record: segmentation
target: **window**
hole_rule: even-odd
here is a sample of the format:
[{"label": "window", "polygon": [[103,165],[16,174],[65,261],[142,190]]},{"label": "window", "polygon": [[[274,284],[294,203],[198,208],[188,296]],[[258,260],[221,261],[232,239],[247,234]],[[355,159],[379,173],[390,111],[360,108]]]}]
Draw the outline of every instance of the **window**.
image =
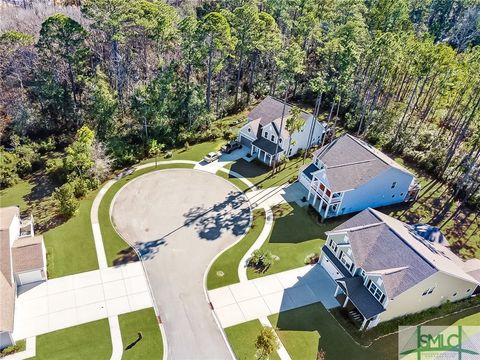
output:
[{"label": "window", "polygon": [[404,194],[405,193],[400,193],[400,196],[403,196]]},{"label": "window", "polygon": [[365,278],[366,274],[364,269],[361,269],[360,274],[361,277],[364,278]]},{"label": "window", "polygon": [[271,141],[274,142],[275,141],[275,137],[273,134],[271,137]]},{"label": "window", "polygon": [[472,289],[467,289],[466,291],[467,295],[471,290]]},{"label": "window", "polygon": [[292,147],[291,149],[290,147],[288,155],[291,155],[292,151]]},{"label": "window", "polygon": [[268,132],[265,132],[264,135],[264,137],[268,139]]},{"label": "window", "polygon": [[435,287],[433,287],[426,289],[422,294],[422,296],[428,295],[432,293],[434,291]]},{"label": "window", "polygon": [[329,247],[333,250],[334,254],[336,254],[338,247],[336,243],[331,239],[329,241]]},{"label": "window", "polygon": [[373,283],[369,279],[368,285],[368,289],[376,299],[380,302],[382,302],[385,297],[381,290]]},{"label": "window", "polygon": [[249,132],[251,132],[251,129],[249,128],[246,130]]},{"label": "window", "polygon": [[394,196],[396,195],[392,195],[392,198],[396,197]]},{"label": "window", "polygon": [[393,182],[391,187],[392,189],[396,187],[397,183],[398,182]]},{"label": "window", "polygon": [[341,252],[340,261],[341,259],[341,261],[347,269],[351,272],[352,268],[353,270],[354,265],[350,258],[343,252]]},{"label": "window", "polygon": [[281,145],[282,141],[282,138],[279,138],[279,142]]},{"label": "window", "polygon": [[455,294],[454,292],[452,296],[455,297],[457,296],[457,292],[455,292]]}]

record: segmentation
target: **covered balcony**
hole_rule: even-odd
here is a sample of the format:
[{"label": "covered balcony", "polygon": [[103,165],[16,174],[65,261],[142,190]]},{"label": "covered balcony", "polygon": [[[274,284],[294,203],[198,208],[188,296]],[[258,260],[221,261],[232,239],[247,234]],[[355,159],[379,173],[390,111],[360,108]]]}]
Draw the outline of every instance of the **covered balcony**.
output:
[{"label": "covered balcony", "polygon": [[335,293],[335,297],[342,305],[342,307],[347,309],[349,315],[354,322],[356,322],[361,330],[367,329],[374,326],[378,323],[380,314],[386,310],[368,290],[363,283],[363,278],[360,276],[354,276],[352,277],[347,277],[336,280],[337,286]]}]

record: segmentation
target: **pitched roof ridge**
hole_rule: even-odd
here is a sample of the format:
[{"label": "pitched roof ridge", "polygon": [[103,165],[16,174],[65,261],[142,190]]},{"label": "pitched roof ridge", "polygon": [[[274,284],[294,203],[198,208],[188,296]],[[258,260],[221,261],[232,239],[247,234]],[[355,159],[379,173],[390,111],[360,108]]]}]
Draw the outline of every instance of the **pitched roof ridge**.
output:
[{"label": "pitched roof ridge", "polygon": [[409,268],[409,266],[400,266],[402,267],[392,268],[382,269],[373,271],[369,271],[368,273],[384,275],[388,275],[399,272],[405,270]]},{"label": "pitched roof ridge", "polygon": [[359,160],[359,161],[342,164],[340,164],[332,166],[326,166],[327,169],[332,169],[336,168],[349,166],[366,163],[376,160],[374,159],[368,159],[366,160]]},{"label": "pitched roof ridge", "polygon": [[350,232],[357,231],[373,227],[385,224],[383,221],[379,221],[378,223],[374,223],[356,226],[349,228],[344,229],[327,231],[326,233],[327,235],[335,233]]}]

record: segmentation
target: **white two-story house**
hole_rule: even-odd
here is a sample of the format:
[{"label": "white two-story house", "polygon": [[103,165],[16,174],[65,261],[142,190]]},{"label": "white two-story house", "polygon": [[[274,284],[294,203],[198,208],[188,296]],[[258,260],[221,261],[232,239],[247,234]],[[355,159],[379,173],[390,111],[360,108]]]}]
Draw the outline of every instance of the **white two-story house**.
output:
[{"label": "white two-story house", "polygon": [[[314,119],[313,115],[302,111],[300,117],[305,122],[301,130],[290,134],[286,127],[287,119],[291,114],[292,107],[287,104],[284,112],[284,102],[268,95],[264,100],[253,109],[248,115],[248,123],[241,128],[238,135],[238,141],[245,147],[249,148],[251,155],[271,167],[275,159],[278,161],[284,155],[288,157],[294,156],[302,149],[306,149],[312,146],[320,143],[325,130],[325,125]],[[281,127],[283,110],[283,126]]]},{"label": "white two-story house", "polygon": [[309,192],[307,198],[310,204],[318,211],[323,219],[360,211],[369,207],[377,207],[391,205],[397,203],[415,200],[420,188],[413,174],[374,147],[357,138],[347,134],[335,140],[313,153],[313,162],[299,172],[299,180]]},{"label": "white two-story house", "polygon": [[445,245],[430,241],[419,235],[414,226],[409,225],[370,208],[361,212],[328,233],[319,262],[337,284],[335,295],[342,305],[347,308],[351,317],[357,321],[361,329],[370,328],[381,322],[441,305],[448,301],[456,301],[470,297],[480,284],[480,260],[474,259],[464,262]]},{"label": "white two-story house", "polygon": [[0,350],[15,343],[13,337],[15,304],[17,292],[17,286],[23,285],[39,281],[43,281],[47,279],[46,259],[46,252],[42,236],[34,236],[33,223],[32,217],[20,218],[19,207],[9,207],[5,208],[0,208]]}]

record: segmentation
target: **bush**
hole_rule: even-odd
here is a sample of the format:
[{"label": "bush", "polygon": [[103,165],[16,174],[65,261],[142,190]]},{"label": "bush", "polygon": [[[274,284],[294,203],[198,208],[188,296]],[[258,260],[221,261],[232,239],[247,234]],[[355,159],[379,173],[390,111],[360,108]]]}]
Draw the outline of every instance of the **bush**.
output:
[{"label": "bush", "polygon": [[12,345],[14,346],[9,346],[5,348],[0,351],[0,358],[5,357],[12,354],[17,352],[20,350],[20,346],[18,345]]},{"label": "bush", "polygon": [[317,263],[319,259],[319,253],[311,253],[305,257],[304,262],[307,265],[312,265]]},{"label": "bush", "polygon": [[170,150],[166,152],[165,153],[164,158],[171,158],[173,156],[173,152]]},{"label": "bush", "polygon": [[268,359],[270,355],[279,349],[279,342],[277,337],[273,328],[269,327],[263,327],[255,342],[255,346],[257,350],[257,359]]},{"label": "bush", "polygon": [[58,184],[62,184],[66,182],[67,180],[67,175],[64,169],[62,160],[60,159],[48,159],[46,163],[46,172],[47,174],[54,183]]},{"label": "bush", "polygon": [[71,183],[66,183],[60,187],[55,189],[53,196],[57,203],[59,211],[62,215],[68,218],[72,217],[77,212],[79,207],[79,203],[75,196],[75,190]]},{"label": "bush", "polygon": [[251,256],[248,260],[248,266],[252,268],[257,272],[264,272],[268,270],[273,264],[274,260],[272,253],[270,251],[260,250],[262,249],[258,249],[253,252]]},{"label": "bush", "polygon": [[54,138],[53,137],[49,137],[48,139],[43,141],[38,144],[38,151],[42,154],[55,150],[56,146],[56,143]]},{"label": "bush", "polygon": [[19,180],[19,178],[16,172],[16,166],[17,160],[16,155],[5,151],[0,150],[0,188],[6,188],[12,186]]}]

